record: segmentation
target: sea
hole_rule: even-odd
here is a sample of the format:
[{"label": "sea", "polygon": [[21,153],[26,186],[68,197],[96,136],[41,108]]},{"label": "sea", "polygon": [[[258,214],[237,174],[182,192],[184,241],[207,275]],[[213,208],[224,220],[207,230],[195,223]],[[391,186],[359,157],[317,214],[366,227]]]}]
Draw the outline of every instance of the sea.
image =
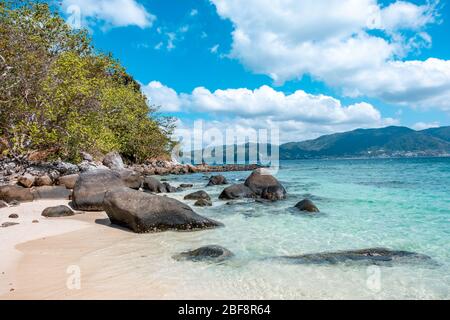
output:
[{"label": "sea", "polygon": [[[288,196],[284,201],[265,203],[250,201],[227,202],[217,199],[225,186],[206,187],[209,175],[201,174],[165,177],[175,186],[182,183],[193,183],[195,188],[170,196],[182,200],[185,194],[199,190],[205,190],[213,197],[214,206],[205,208],[195,208],[196,212],[224,223],[224,228],[195,232],[171,232],[143,235],[124,243],[118,243],[94,254],[105,257],[105,274],[120,278],[124,275],[130,276],[130,287],[145,292],[145,288],[165,288],[162,298],[173,299],[450,299],[450,158],[415,158],[410,159],[374,159],[282,161],[276,177],[287,188]],[[419,253],[431,257],[432,263],[413,261],[409,263],[375,264],[360,263],[320,264],[300,264],[290,263],[276,257],[380,247]],[[171,257],[179,253],[198,248],[207,245],[220,245],[235,253],[232,259],[220,263],[177,261]],[[309,215],[300,212],[293,207],[304,198],[312,200],[320,210],[321,214]],[[223,173],[231,183],[243,183],[250,172],[228,172]]]}]

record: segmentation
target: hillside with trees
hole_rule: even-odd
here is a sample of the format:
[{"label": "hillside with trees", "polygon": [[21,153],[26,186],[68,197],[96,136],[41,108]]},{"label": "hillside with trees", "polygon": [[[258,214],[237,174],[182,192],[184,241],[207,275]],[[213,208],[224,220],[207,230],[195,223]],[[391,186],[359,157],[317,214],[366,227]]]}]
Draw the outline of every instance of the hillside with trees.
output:
[{"label": "hillside with trees", "polygon": [[19,0],[0,2],[0,155],[15,158],[22,158],[39,151],[45,158],[60,158],[73,161],[80,160],[80,152],[88,152],[95,156],[100,156],[111,151],[119,151],[128,161],[141,162],[149,158],[164,157],[168,155],[174,144],[170,137],[173,129],[173,120],[158,115],[156,108],[150,106],[139,85],[111,55],[98,52],[94,47],[86,30],[73,30],[58,13],[58,9],[42,3]]}]

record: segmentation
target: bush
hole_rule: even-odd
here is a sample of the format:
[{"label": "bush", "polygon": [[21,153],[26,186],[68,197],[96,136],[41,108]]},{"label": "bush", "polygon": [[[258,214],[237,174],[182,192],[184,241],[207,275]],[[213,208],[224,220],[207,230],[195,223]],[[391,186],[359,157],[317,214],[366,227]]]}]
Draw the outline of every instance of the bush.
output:
[{"label": "bush", "polygon": [[98,155],[117,150],[126,158],[132,161],[140,162],[150,158],[167,156],[174,145],[170,138],[173,128],[173,120],[157,116],[155,108],[149,106],[146,98],[142,93],[139,85],[112,56],[96,53],[86,31],[72,30],[56,12],[52,11],[48,4],[17,0],[0,3],[0,74],[2,85],[0,89],[0,136],[6,145],[6,152],[15,157],[26,154],[34,150],[55,149],[54,156],[76,161],[80,159],[80,152],[85,151]]}]

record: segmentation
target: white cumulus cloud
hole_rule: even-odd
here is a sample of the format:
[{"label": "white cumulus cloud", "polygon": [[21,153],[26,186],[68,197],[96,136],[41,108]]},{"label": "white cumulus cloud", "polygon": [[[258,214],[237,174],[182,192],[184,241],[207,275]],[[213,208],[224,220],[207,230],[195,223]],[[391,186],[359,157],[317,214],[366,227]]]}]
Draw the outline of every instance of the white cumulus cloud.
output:
[{"label": "white cumulus cloud", "polygon": [[[116,27],[137,26],[141,28],[146,28],[151,27],[156,18],[153,14],[149,13],[142,4],[135,0],[62,0],[63,7],[66,11],[70,10],[71,13],[75,12],[80,14],[80,18],[88,24],[98,22],[103,23],[105,27]],[[77,11],[73,9],[77,7]]]},{"label": "white cumulus cloud", "polygon": [[449,89],[450,85],[450,61],[430,58],[424,61],[410,61],[403,59],[412,51],[431,46],[432,40],[426,30],[427,26],[438,21],[437,0],[420,5],[405,1],[396,1],[385,7],[378,0],[244,0],[210,0],[215,6],[220,17],[233,21],[232,46],[230,56],[239,60],[253,72],[268,75],[278,84],[301,77],[306,74],[329,85],[342,89],[343,93],[353,96],[368,96],[382,99],[388,102],[411,106],[440,108],[446,110],[450,109]]},{"label": "white cumulus cloud", "polygon": [[346,106],[337,99],[324,95],[313,95],[300,90],[288,95],[269,86],[262,86],[254,90],[243,88],[211,91],[203,87],[197,87],[190,93],[179,93],[157,81],[153,81],[146,86],[143,86],[143,90],[147,95],[151,103],[161,106],[161,112],[177,112],[201,114],[207,114],[212,118],[216,117],[219,121],[208,120],[210,124],[223,128],[236,128],[240,130],[245,127],[258,128],[279,127],[283,141],[298,140],[318,136],[322,134],[353,129],[363,127],[379,127],[399,123],[395,119],[383,118],[380,112],[371,104],[364,102],[357,103]]}]

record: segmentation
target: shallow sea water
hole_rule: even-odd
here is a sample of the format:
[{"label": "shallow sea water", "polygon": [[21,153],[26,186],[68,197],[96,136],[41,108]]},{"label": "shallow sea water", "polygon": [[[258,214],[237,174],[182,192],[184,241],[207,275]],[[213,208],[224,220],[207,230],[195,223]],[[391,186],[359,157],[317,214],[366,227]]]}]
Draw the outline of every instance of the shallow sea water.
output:
[{"label": "shallow sea water", "polygon": [[[277,177],[285,186],[288,192],[288,200],[268,204],[248,203],[229,205],[217,199],[224,186],[205,188],[207,177],[202,174],[166,178],[174,185],[187,182],[196,184],[194,188],[173,196],[181,200],[185,194],[202,189],[208,191],[214,200],[214,206],[210,208],[195,208],[198,213],[223,222],[226,228],[190,233],[166,233],[143,235],[90,254],[103,257],[104,268],[94,281],[101,283],[116,277],[129,282],[131,287],[145,295],[145,289],[152,286],[167,287],[163,298],[194,299],[198,298],[221,299],[450,299],[450,158],[434,159],[323,160],[289,161],[282,162]],[[415,264],[384,266],[350,265],[295,265],[269,259],[281,255],[295,255],[328,251],[359,249],[379,247],[417,252],[432,257],[437,265]],[[171,257],[180,252],[211,244],[224,246],[236,254],[233,259],[223,264],[215,264],[174,261]],[[306,197],[311,198],[323,213],[314,217],[303,215],[293,209],[294,205]],[[232,182],[239,183],[248,176],[249,172],[231,172],[223,174]]]}]

